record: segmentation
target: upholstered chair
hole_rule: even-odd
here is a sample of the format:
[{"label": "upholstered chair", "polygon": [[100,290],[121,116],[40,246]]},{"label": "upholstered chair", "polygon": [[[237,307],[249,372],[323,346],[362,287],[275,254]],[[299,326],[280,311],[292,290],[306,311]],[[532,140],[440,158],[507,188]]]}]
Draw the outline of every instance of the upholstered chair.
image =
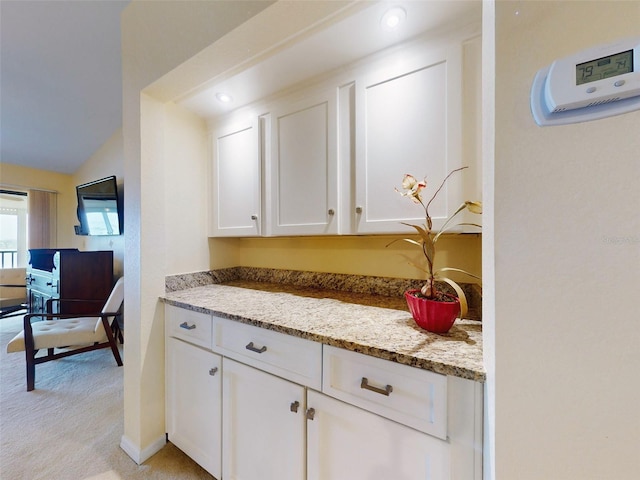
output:
[{"label": "upholstered chair", "polygon": [[[73,314],[49,313],[54,310],[51,306],[52,302],[64,303],[69,300],[59,299],[49,300],[46,313],[36,313],[25,315],[24,320],[24,330],[14,337],[7,345],[7,353],[25,351],[26,359],[27,392],[33,390],[35,386],[35,366],[41,363],[102,348],[111,348],[114,357],[119,367],[123,364],[112,329],[111,325],[120,311],[124,298],[124,277],[121,277],[116,283],[111,293],[100,312],[88,314]],[[39,350],[47,350],[47,355],[37,355]]]}]

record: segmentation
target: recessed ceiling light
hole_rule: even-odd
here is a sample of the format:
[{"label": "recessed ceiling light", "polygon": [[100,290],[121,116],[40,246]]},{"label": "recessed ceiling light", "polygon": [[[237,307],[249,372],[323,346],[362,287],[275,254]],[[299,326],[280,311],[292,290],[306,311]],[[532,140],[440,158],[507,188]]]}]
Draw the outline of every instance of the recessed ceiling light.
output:
[{"label": "recessed ceiling light", "polygon": [[389,31],[394,30],[405,20],[406,16],[406,12],[403,8],[399,7],[393,7],[385,12],[381,20],[381,27],[385,30]]},{"label": "recessed ceiling light", "polygon": [[216,93],[216,99],[222,103],[229,103],[233,101],[233,98],[229,95],[225,93],[222,92]]}]

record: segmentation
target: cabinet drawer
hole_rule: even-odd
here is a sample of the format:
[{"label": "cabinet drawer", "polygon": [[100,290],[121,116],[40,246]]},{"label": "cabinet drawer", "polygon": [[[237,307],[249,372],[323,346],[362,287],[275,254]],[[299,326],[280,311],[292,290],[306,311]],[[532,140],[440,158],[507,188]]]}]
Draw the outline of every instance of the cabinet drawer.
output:
[{"label": "cabinet drawer", "polygon": [[325,345],[323,356],[323,392],[329,395],[416,429],[443,439],[447,439],[447,385],[446,376],[349,351]]},{"label": "cabinet drawer", "polygon": [[167,335],[176,338],[181,339],[190,343],[209,349],[212,347],[212,319],[210,315],[169,305],[165,305],[165,319]]},{"label": "cabinet drawer", "polygon": [[302,385],[317,389],[321,389],[322,345],[319,343],[222,318],[214,316],[214,351],[244,363]]}]

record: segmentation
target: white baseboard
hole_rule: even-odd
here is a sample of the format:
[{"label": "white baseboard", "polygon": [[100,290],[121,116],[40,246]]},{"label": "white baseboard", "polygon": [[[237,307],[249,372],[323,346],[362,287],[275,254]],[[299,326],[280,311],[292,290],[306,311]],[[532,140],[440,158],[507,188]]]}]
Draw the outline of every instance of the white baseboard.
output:
[{"label": "white baseboard", "polygon": [[163,435],[145,448],[141,449],[132,441],[124,435],[121,438],[120,446],[139,466],[164,447],[166,443],[166,435]]}]

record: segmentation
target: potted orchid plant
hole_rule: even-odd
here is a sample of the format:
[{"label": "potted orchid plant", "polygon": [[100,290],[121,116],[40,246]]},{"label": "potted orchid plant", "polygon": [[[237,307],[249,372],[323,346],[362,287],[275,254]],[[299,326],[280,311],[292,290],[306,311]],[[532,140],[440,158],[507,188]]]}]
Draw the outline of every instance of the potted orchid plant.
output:
[{"label": "potted orchid plant", "polygon": [[[402,240],[419,247],[424,255],[424,265],[417,265],[410,260],[411,264],[426,273],[426,280],[422,288],[405,292],[405,297],[413,317],[419,325],[429,331],[440,333],[446,333],[451,327],[457,317],[463,318],[467,314],[468,304],[464,292],[460,285],[447,276],[447,272],[458,272],[480,280],[480,277],[461,269],[450,267],[434,268],[438,241],[442,235],[455,227],[470,226],[481,228],[480,224],[463,222],[455,223],[456,217],[462,212],[467,210],[475,214],[482,214],[482,203],[477,201],[464,201],[446,220],[440,230],[434,232],[432,218],[429,212],[429,208],[450,177],[455,173],[468,167],[461,167],[450,172],[431,196],[429,200],[425,202],[422,195],[427,186],[426,179],[419,181],[411,175],[405,174],[402,183],[402,190],[394,189],[401,195],[410,199],[415,203],[421,205],[424,211],[425,223],[421,225],[402,223],[415,229],[418,234],[418,239],[406,238]],[[438,287],[438,281],[451,285],[458,297],[442,292]]]}]

